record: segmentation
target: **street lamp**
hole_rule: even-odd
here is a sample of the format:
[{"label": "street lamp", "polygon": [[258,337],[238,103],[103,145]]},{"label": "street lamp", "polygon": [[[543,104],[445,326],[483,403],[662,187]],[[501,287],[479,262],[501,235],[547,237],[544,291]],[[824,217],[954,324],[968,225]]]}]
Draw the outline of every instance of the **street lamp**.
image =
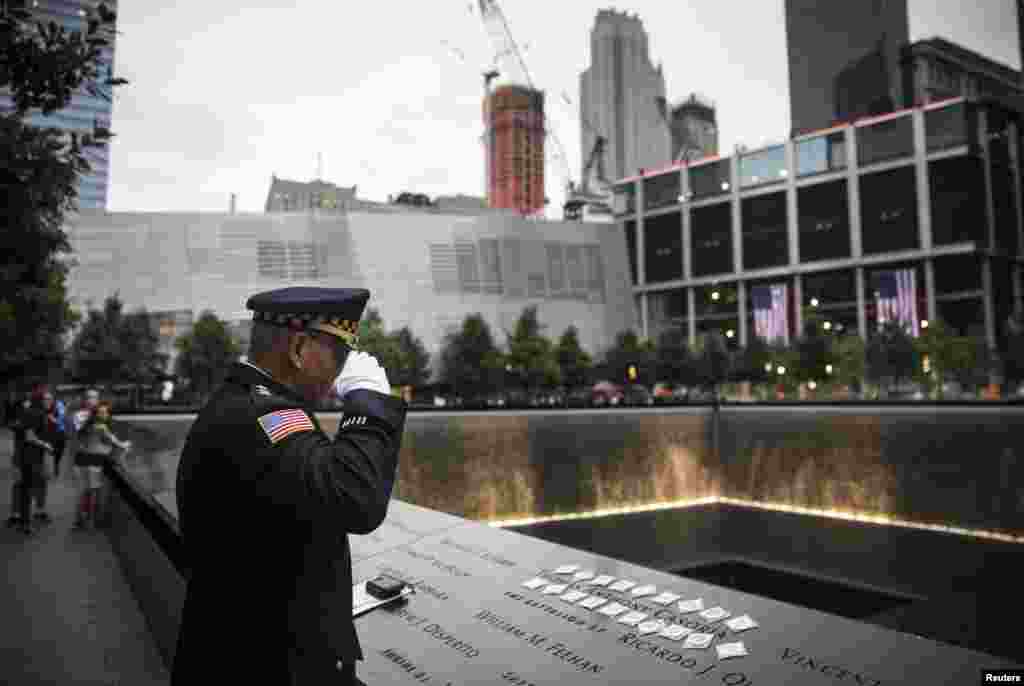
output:
[{"label": "street lamp", "polygon": [[630,365],[627,370],[628,376],[630,381],[635,381],[637,377],[637,369],[635,365]]},{"label": "street lamp", "polygon": [[726,331],[726,337],[730,339],[732,339],[733,338],[735,334],[734,330],[730,329]]},{"label": "street lamp", "polygon": [[833,365],[829,364],[827,364],[825,368],[826,373],[830,375],[833,373]]},{"label": "street lamp", "polygon": [[716,290],[711,293],[711,297],[713,301],[717,301],[720,299],[720,295],[719,291]]},{"label": "street lamp", "polygon": [[921,328],[924,329],[928,328],[929,324],[929,320],[922,320],[921,323]]},{"label": "street lamp", "polygon": [[785,367],[780,365],[776,369],[777,373],[779,376],[784,375],[786,371]]},{"label": "street lamp", "polygon": [[819,304],[819,300],[816,298],[812,298],[810,302],[811,306],[816,308]]},{"label": "street lamp", "polygon": [[815,381],[813,380],[812,380],[808,382],[808,387],[811,391],[815,390],[817,385]]},{"label": "street lamp", "polygon": [[765,371],[769,373],[770,373],[772,369],[772,365],[770,362],[765,364]]},{"label": "street lamp", "polygon": [[826,321],[825,323],[824,321],[823,327],[826,331],[830,331],[832,328],[832,324],[830,321]]}]

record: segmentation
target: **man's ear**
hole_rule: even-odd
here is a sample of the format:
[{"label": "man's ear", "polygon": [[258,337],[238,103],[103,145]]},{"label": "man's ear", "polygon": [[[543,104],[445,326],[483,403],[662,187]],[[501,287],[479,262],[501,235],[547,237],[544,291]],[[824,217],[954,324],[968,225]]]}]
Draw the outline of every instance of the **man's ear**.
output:
[{"label": "man's ear", "polygon": [[295,332],[289,339],[289,361],[296,369],[302,369],[304,364],[303,356],[308,340],[308,335],[303,332]]}]

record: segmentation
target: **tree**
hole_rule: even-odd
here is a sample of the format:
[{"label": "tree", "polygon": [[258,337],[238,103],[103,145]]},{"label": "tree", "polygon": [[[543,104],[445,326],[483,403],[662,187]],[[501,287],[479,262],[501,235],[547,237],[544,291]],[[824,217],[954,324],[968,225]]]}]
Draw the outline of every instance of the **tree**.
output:
[{"label": "tree", "polygon": [[866,365],[866,345],[863,339],[857,334],[847,334],[838,336],[832,339],[832,357],[834,361],[830,376],[835,382],[853,387],[859,387],[865,377]]},{"label": "tree", "polygon": [[414,336],[410,328],[406,326],[391,334],[398,357],[398,361],[394,369],[388,369],[388,373],[392,375],[391,384],[398,386],[422,386],[430,379],[429,354],[420,339]]},{"label": "tree", "polygon": [[[654,345],[649,341],[642,341],[631,329],[618,334],[613,345],[605,354],[605,369],[611,376],[611,380],[617,383],[638,383],[646,385],[653,383],[654,369]],[[635,378],[631,378],[630,371],[632,367],[635,371]]]},{"label": "tree", "polygon": [[1004,376],[1008,384],[1018,384],[1024,382],[1024,309],[1018,308],[1007,318],[1003,343],[1002,355],[1004,366]]},{"label": "tree", "polygon": [[804,329],[803,336],[796,342],[795,349],[797,356],[796,365],[793,371],[795,380],[802,383],[813,381],[817,382],[826,379],[828,366],[833,365],[830,340],[823,332],[822,321],[820,317],[814,314],[808,314],[804,322]]},{"label": "tree", "polygon": [[755,384],[774,382],[778,346],[769,345],[764,339],[758,336],[753,336],[749,340],[747,345],[737,357],[734,376],[737,380],[748,381]]},{"label": "tree", "polygon": [[240,353],[239,345],[230,332],[225,322],[217,317],[211,310],[203,311],[190,332],[179,337],[174,344],[180,354],[176,361],[176,374],[191,381],[192,388],[202,396],[207,394],[223,382],[230,366],[238,357]]},{"label": "tree", "polygon": [[471,314],[464,319],[461,329],[447,336],[441,356],[442,370],[441,375],[442,383],[450,387],[458,395],[472,399],[477,398],[500,387],[504,366],[503,357],[495,344],[489,327],[481,314]]},{"label": "tree", "polygon": [[555,355],[562,377],[562,383],[569,388],[578,388],[586,384],[588,370],[592,368],[592,358],[580,345],[577,328],[571,324],[561,336],[555,350]]},{"label": "tree", "polygon": [[113,383],[129,381],[136,385],[153,383],[163,372],[167,363],[167,356],[159,352],[159,338],[150,324],[150,319],[144,308],[130,314],[123,313],[123,303],[116,293],[105,300],[103,310],[90,310],[86,320],[70,346],[70,365],[73,378],[84,383]]},{"label": "tree", "polygon": [[87,31],[69,32],[55,23],[35,23],[31,11],[10,8],[5,1],[0,12],[0,88],[9,91],[14,107],[0,116],[0,217],[5,233],[0,255],[0,378],[20,375],[38,359],[52,358],[61,352],[63,336],[79,319],[67,302],[65,282],[68,266],[60,257],[71,251],[63,226],[65,214],[76,207],[78,175],[91,170],[86,155],[88,149],[104,145],[113,134],[96,122],[92,134],[66,133],[55,127],[38,127],[26,124],[25,119],[36,111],[48,115],[65,108],[78,89],[110,99],[108,88],[128,83],[101,72],[102,50],[113,31],[116,16],[105,4],[86,11]]},{"label": "tree", "polygon": [[887,322],[879,332],[871,338],[866,347],[867,372],[871,379],[884,384],[899,385],[900,381],[914,377],[917,358],[913,340],[903,327],[895,322]]},{"label": "tree", "polygon": [[542,328],[538,319],[536,306],[525,307],[516,324],[514,330],[508,338],[508,352],[505,357],[506,367],[519,381],[524,391],[534,390],[543,387],[551,387],[559,385],[561,378],[561,372],[557,362],[553,346],[541,333]]},{"label": "tree", "polygon": [[672,327],[663,332],[658,338],[655,348],[655,373],[659,381],[663,381],[673,385],[694,385],[699,383],[699,379],[696,360],[688,345],[686,332],[680,327]]},{"label": "tree", "polygon": [[730,379],[734,365],[725,338],[720,331],[714,330],[697,337],[696,349],[698,362],[697,378],[701,387],[712,390],[716,404],[720,386]]}]

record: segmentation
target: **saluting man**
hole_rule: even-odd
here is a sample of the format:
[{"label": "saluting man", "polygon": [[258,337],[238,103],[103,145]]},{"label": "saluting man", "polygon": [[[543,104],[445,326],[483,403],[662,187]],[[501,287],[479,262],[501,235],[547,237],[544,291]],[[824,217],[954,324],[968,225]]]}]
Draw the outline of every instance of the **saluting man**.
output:
[{"label": "saluting man", "polygon": [[[190,567],[172,678],[174,686],[202,684],[362,684],[355,676],[355,661],[363,658],[352,618],[352,569],[347,533],[369,534],[384,521],[392,490],[407,407],[403,400],[392,396],[384,368],[369,354],[356,352],[358,323],[370,295],[366,289],[295,288],[259,293],[246,302],[255,314],[248,359],[236,363],[224,384],[200,412],[185,442],[177,477],[179,521]],[[322,431],[312,408],[333,391],[343,400],[343,419],[333,441]]]}]

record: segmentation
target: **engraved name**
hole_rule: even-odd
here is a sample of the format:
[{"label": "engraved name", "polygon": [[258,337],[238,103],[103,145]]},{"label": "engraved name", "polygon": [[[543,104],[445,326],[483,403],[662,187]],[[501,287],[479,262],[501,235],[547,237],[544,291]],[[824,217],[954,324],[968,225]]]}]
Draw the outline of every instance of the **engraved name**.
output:
[{"label": "engraved name", "polygon": [[883,682],[852,670],[835,665],[826,663],[818,659],[803,654],[796,650],[784,648],[781,657],[782,661],[829,676],[838,681],[853,683],[863,686],[881,686]]},{"label": "engraved name", "polygon": [[472,545],[459,543],[447,537],[441,538],[441,543],[456,549],[462,552],[475,556],[487,561],[492,562],[499,566],[506,567],[517,567],[516,563],[508,559],[489,551],[481,546]]},{"label": "engraved name", "polygon": [[408,555],[414,558],[430,562],[436,568],[446,572],[453,576],[466,577],[474,576],[469,572],[463,570],[456,566],[438,559],[434,556],[426,553],[421,553],[406,547],[399,548]]}]

